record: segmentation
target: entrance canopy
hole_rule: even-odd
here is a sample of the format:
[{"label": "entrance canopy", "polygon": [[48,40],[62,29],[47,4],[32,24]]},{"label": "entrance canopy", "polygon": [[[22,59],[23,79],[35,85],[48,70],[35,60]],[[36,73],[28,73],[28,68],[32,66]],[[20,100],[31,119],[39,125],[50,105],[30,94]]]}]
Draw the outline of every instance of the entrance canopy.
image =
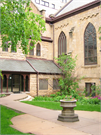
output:
[{"label": "entrance canopy", "polygon": [[18,92],[22,91],[27,92],[25,91],[30,91],[30,74],[38,74],[36,73],[43,74],[61,74],[61,72],[59,68],[53,61],[41,59],[42,60],[33,58],[28,58],[25,60],[19,60],[9,59],[5,59],[1,58],[0,61],[0,71],[1,69],[3,76],[3,80],[1,77],[0,79],[0,88],[1,93],[4,92]]},{"label": "entrance canopy", "polygon": [[58,66],[51,60],[39,59],[31,58],[27,58],[27,60],[31,65],[37,72],[43,74],[41,73],[45,74],[43,73],[48,74],[61,74],[61,72]]},{"label": "entrance canopy", "polygon": [[10,72],[10,71],[13,72],[26,72],[31,73],[29,72],[35,73],[35,70],[30,66],[26,60],[20,60],[6,59],[0,59],[0,69],[3,73],[3,71]]}]

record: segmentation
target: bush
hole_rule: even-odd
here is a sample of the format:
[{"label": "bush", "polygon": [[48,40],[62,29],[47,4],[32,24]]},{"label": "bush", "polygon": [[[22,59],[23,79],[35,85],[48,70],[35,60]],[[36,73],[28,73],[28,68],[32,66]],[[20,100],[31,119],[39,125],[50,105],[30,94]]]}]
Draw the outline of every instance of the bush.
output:
[{"label": "bush", "polygon": [[0,97],[5,97],[7,95],[3,94],[0,94]]},{"label": "bush", "polygon": [[63,98],[61,96],[58,96],[54,98],[55,103],[56,102],[58,102]]},{"label": "bush", "polygon": [[50,97],[55,97],[57,95],[55,94],[51,94]]},{"label": "bush", "polygon": [[32,100],[37,101],[52,101],[54,100],[50,97],[44,96],[46,97],[40,96],[36,97]]},{"label": "bush", "polygon": [[90,98],[86,99],[88,98],[78,99],[78,101],[79,103],[84,104],[100,104],[100,102],[101,100],[96,97],[97,98]]},{"label": "bush", "polygon": [[62,94],[60,92],[56,92],[56,96],[60,96]]}]

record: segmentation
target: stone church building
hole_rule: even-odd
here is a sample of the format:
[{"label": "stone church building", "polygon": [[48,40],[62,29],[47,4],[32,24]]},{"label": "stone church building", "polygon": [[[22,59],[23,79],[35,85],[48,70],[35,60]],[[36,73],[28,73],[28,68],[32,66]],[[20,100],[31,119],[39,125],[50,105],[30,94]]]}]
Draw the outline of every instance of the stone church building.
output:
[{"label": "stone church building", "polygon": [[[100,85],[101,71],[101,40],[99,40],[100,35],[98,30],[101,25],[101,9],[100,4],[101,4],[100,0],[70,0],[67,4],[56,13],[47,17],[45,15],[45,10],[39,10],[32,1],[30,5],[34,13],[42,15],[46,22],[46,31],[42,34],[41,41],[36,44],[34,49],[30,51],[30,52],[26,57],[18,47],[17,52],[11,51],[11,48],[5,48],[5,50],[0,49],[0,69],[3,75],[3,80],[0,76],[0,93],[11,92],[27,92],[34,96],[39,95],[48,95],[55,92],[59,90],[57,83],[58,79],[61,75],[60,69],[56,63],[54,57],[59,57],[63,53],[67,54],[65,55],[71,54],[73,58],[77,56],[76,66],[75,73],[78,77],[84,77],[79,84],[79,90],[83,92],[84,88],[91,94],[91,85]],[[1,47],[1,40],[0,45]]]}]

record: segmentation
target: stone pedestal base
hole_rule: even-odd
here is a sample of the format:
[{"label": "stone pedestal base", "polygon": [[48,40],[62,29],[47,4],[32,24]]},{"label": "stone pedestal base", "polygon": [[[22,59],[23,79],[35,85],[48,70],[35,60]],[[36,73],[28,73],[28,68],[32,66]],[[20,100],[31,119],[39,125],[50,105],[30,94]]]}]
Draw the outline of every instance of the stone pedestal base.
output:
[{"label": "stone pedestal base", "polygon": [[57,120],[65,122],[74,122],[79,121],[78,116],[79,115],[75,114],[72,116],[62,116],[62,114],[59,115]]},{"label": "stone pedestal base", "polygon": [[60,115],[59,115],[57,120],[65,122],[74,122],[79,121],[78,116],[77,114],[74,114],[74,112],[73,108],[76,107],[76,100],[70,101],[60,100],[61,104],[60,106],[64,108],[63,109]]}]

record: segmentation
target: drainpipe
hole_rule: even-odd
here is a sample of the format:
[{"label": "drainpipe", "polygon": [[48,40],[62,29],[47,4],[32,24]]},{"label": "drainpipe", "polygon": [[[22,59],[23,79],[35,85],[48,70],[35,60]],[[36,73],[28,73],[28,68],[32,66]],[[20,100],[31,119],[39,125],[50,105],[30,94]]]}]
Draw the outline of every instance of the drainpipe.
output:
[{"label": "drainpipe", "polygon": [[30,62],[26,59],[26,60],[33,69],[37,72],[37,76],[36,80],[37,84],[37,97],[38,95],[38,78],[39,72],[34,68]]},{"label": "drainpipe", "polygon": [[[101,95],[101,46],[99,52],[100,50],[100,79],[99,77],[100,83],[100,97]],[[100,104],[101,106],[101,102],[100,100]],[[100,111],[101,113],[101,109],[100,107]]]},{"label": "drainpipe", "polygon": [[54,23],[53,25],[53,62],[54,60],[54,55],[55,57],[54,52],[55,48],[54,47],[54,35],[55,37],[54,30]]},{"label": "drainpipe", "polygon": [[38,78],[39,73],[37,71],[37,97],[38,95],[38,81],[39,83]]},{"label": "drainpipe", "polygon": [[[101,46],[100,48],[100,90],[101,88]],[[101,95],[101,90],[100,93]]]}]

